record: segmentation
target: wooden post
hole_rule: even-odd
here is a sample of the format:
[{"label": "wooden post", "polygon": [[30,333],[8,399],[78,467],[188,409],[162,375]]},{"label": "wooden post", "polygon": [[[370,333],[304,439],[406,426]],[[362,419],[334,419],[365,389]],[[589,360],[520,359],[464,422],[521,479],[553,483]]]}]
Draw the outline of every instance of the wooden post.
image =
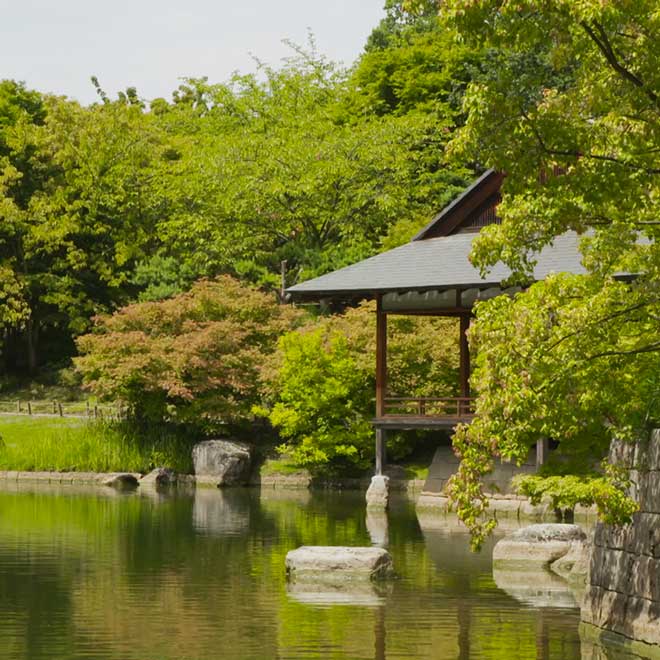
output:
[{"label": "wooden post", "polygon": [[28,411],[28,415],[32,416],[32,406],[30,401],[28,401],[27,404]]},{"label": "wooden post", "polygon": [[86,416],[89,417],[90,415],[90,407],[89,400],[87,400],[86,403]]},{"label": "wooden post", "polygon": [[536,447],[536,463],[537,469],[539,468],[547,462],[549,450],[549,442],[547,438],[537,440]]},{"label": "wooden post", "polygon": [[[459,327],[459,345],[460,355],[459,366],[460,396],[462,399],[470,397],[470,387],[469,383],[470,375],[470,359],[468,339],[466,334],[470,324],[470,316],[466,314],[460,316]],[[469,402],[465,401],[461,401],[458,407],[459,411],[459,416],[469,413]]]},{"label": "wooden post", "polygon": [[97,419],[98,417],[98,406],[96,405],[94,405],[94,419]]},{"label": "wooden post", "polygon": [[53,400],[52,407],[52,413],[55,414],[56,414],[57,410],[57,403],[54,401]]},{"label": "wooden post", "polygon": [[376,417],[379,418],[385,415],[385,402],[387,387],[387,315],[382,309],[382,295],[378,295],[377,299],[376,336]]},{"label": "wooden post", "polygon": [[376,428],[376,460],[375,471],[376,475],[382,475],[383,473],[386,462],[386,431],[381,428]]},{"label": "wooden post", "polygon": [[19,399],[17,402],[17,412],[20,414],[22,411],[21,406],[21,402]]},{"label": "wooden post", "polygon": [[284,304],[286,300],[286,282],[287,264],[287,260],[282,260],[280,265],[281,267],[281,281],[280,296],[280,300],[281,304]]},{"label": "wooden post", "polygon": [[58,403],[58,408],[59,416],[62,417],[63,417],[63,407],[61,402]]}]

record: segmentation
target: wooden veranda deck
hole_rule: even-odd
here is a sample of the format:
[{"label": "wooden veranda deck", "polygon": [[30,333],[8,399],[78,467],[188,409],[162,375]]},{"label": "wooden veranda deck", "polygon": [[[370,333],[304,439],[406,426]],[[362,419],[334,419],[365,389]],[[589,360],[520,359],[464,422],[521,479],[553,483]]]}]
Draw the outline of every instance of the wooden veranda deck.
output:
[{"label": "wooden veranda deck", "polygon": [[385,397],[383,407],[384,413],[374,418],[371,423],[378,429],[408,430],[419,429],[453,429],[457,424],[470,422],[474,417],[474,405],[475,399],[471,397]]}]

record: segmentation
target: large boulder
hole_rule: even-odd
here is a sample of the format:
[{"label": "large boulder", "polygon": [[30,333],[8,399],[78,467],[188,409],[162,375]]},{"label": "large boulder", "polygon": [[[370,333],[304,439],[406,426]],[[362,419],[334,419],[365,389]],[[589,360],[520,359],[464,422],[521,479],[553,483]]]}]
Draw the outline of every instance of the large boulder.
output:
[{"label": "large boulder", "polygon": [[567,554],[575,543],[582,543],[587,539],[584,531],[577,525],[568,524],[548,523],[527,526],[500,540],[495,546],[493,553],[493,567],[520,570],[535,570],[541,567],[547,567],[552,563]]},{"label": "large boulder", "polygon": [[247,444],[231,440],[207,440],[194,445],[192,453],[195,475],[198,482],[217,486],[238,485],[248,485],[250,477],[252,464],[252,455],[251,448]]},{"label": "large boulder", "polygon": [[326,580],[335,583],[338,579],[345,580],[359,580],[382,579],[393,576],[393,565],[391,556],[386,550],[376,547],[316,546],[303,546],[288,553],[285,561],[287,573],[290,579],[303,579]]}]

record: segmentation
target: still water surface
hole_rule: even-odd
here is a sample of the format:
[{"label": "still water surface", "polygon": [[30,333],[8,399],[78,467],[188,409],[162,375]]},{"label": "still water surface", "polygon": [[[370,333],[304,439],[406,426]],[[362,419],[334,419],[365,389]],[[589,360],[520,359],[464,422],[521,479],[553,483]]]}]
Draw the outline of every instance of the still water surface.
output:
[{"label": "still water surface", "polygon": [[[478,555],[470,554],[467,537],[452,519],[416,515],[409,502],[396,502],[388,518],[366,517],[362,494],[319,494],[245,490],[201,490],[190,494],[121,493],[73,487],[4,487],[0,491],[0,657],[11,660],[66,659],[178,660],[327,658],[332,659],[517,659],[569,660],[580,658],[579,617],[569,591],[550,577],[527,579],[492,573],[490,546]],[[366,545],[386,539],[400,578],[381,588],[366,586],[342,591],[287,585],[284,570],[285,552],[301,545]]]}]

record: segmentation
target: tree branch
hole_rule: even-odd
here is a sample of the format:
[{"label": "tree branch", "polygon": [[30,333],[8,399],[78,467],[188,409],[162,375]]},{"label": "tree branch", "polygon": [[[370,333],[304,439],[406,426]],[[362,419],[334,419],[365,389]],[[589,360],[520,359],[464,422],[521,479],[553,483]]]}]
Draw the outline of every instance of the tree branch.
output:
[{"label": "tree branch", "polygon": [[597,46],[609,64],[621,77],[630,82],[645,93],[647,97],[651,100],[656,107],[660,107],[660,100],[657,94],[653,90],[649,89],[641,79],[620,62],[602,25],[598,22],[594,22],[594,29],[585,21],[581,21],[581,25],[588,35]]}]

